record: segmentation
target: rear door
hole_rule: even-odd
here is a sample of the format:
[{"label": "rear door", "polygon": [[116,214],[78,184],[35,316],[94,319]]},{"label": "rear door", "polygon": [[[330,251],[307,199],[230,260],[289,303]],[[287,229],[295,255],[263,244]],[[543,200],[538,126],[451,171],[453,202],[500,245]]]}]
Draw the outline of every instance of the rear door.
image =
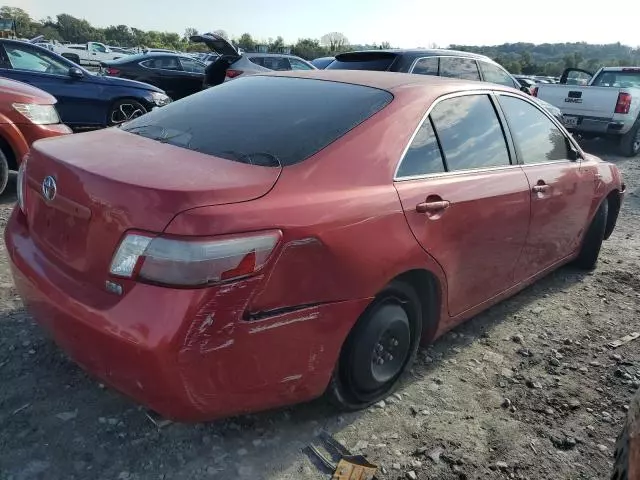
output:
[{"label": "rear door", "polygon": [[579,246],[585,228],[595,192],[597,171],[595,164],[578,159],[577,150],[565,133],[539,108],[531,102],[506,94],[498,94],[499,103],[505,115],[509,129],[514,140],[517,153],[531,190],[531,224],[522,257],[516,272],[516,280],[522,280],[538,273],[573,253]]},{"label": "rear door", "polygon": [[493,297],[514,284],[514,270],[526,238],[529,222],[530,196],[527,178],[519,166],[511,161],[512,154],[497,115],[492,98],[485,92],[445,98],[438,102],[414,136],[396,172],[395,184],[409,225],[418,241],[441,265],[447,277],[449,314],[455,316]]}]

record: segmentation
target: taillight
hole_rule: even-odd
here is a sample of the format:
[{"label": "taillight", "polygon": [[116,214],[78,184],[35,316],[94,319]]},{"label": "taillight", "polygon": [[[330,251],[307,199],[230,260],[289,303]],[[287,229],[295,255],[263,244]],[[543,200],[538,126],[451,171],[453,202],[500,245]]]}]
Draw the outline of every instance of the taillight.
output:
[{"label": "taillight", "polygon": [[615,109],[615,114],[628,114],[630,110],[632,98],[631,94],[622,92],[619,93]]},{"label": "taillight", "polygon": [[229,78],[235,78],[243,74],[244,72],[239,70],[229,69],[226,72],[226,76]]},{"label": "taillight", "polygon": [[28,156],[27,154],[23,159],[18,170],[16,190],[17,188],[17,201],[20,209],[26,216],[26,170]]},{"label": "taillight", "polygon": [[105,71],[107,75],[114,76],[116,76],[120,74],[121,73],[119,69],[108,67]]},{"label": "taillight", "polygon": [[531,95],[535,97],[537,97],[538,93],[538,88],[537,86],[533,86],[531,89]]},{"label": "taillight", "polygon": [[110,273],[115,276],[171,286],[201,286],[213,283],[238,279],[249,276],[262,268],[281,239],[281,231],[270,231],[257,233],[210,238],[209,239],[177,237],[154,237],[138,233],[127,234],[121,242],[111,262]]}]

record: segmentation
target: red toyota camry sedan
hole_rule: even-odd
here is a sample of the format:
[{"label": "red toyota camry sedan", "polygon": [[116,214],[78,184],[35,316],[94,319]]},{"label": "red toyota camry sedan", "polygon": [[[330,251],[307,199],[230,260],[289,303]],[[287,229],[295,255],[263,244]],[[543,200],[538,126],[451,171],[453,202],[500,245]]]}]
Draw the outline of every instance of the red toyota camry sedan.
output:
[{"label": "red toyota camry sedan", "polygon": [[175,420],[204,420],[306,401],[325,394],[345,409],[363,408],[390,394],[408,370],[418,347],[571,260],[582,268],[594,268],[602,241],[613,232],[625,188],[616,167],[582,151],[563,127],[528,96],[498,85],[386,72],[315,71],[254,75],[204,91],[112,129],[38,142],[19,173],[20,200],[4,233],[16,285],[29,311],[75,361],[102,381],[164,415]]}]

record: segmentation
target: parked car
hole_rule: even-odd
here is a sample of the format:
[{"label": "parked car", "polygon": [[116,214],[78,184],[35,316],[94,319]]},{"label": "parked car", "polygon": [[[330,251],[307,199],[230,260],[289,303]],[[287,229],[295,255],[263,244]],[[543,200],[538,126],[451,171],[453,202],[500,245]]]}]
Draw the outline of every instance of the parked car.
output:
[{"label": "parked car", "polygon": [[294,55],[274,53],[246,52],[241,52],[227,40],[217,35],[211,34],[196,35],[189,38],[193,43],[203,43],[220,57],[206,66],[204,88],[215,86],[232,79],[242,76],[261,72],[299,70],[313,70],[317,69],[312,64]]},{"label": "parked car", "polygon": [[520,86],[521,90],[525,91],[522,87],[529,89],[529,93],[531,93],[533,88],[536,86],[536,81],[529,77],[524,76],[514,75],[514,77],[517,81]]},{"label": "parked car", "polygon": [[603,67],[594,74],[587,71],[573,68],[565,70],[558,85],[552,84],[539,85],[535,93],[538,97],[560,108],[564,115],[564,124],[569,130],[577,133],[586,138],[603,137],[617,140],[620,154],[630,157],[640,154],[640,67]]},{"label": "parked car", "polygon": [[64,135],[72,133],[68,127],[61,123],[55,107],[56,99],[44,91],[23,83],[0,77],[0,193],[3,193],[7,186],[10,170],[17,170],[23,158],[27,153],[33,142],[40,139]]},{"label": "parked car", "polygon": [[[412,50],[391,49],[387,50],[357,51],[344,53],[336,56],[334,61],[324,68],[330,70],[364,70],[398,72],[447,77],[489,82],[511,87],[527,93],[531,93],[529,89],[523,86],[508,72],[501,66],[486,56],[468,52],[438,49],[424,50],[426,49]],[[560,109],[546,102],[540,102],[544,107],[558,119],[562,120],[562,113]]]},{"label": "parked car", "polygon": [[312,63],[316,68],[320,69],[324,69],[331,63],[335,60],[335,57],[331,56],[332,57],[323,57],[317,58],[311,61],[311,65]]},{"label": "parked car", "polygon": [[163,91],[156,87],[131,80],[95,75],[61,56],[32,44],[16,40],[0,39],[0,76],[9,78],[31,84],[51,94],[58,100],[57,108],[63,122],[74,129],[98,128],[118,124],[141,115],[157,107],[163,106],[172,101]]},{"label": "parked car", "polygon": [[5,240],[17,289],[29,311],[69,355],[95,376],[167,417],[182,420],[208,419],[306,401],[325,393],[339,405],[349,410],[366,407],[390,394],[410,367],[420,342],[426,343],[569,261],[587,270],[595,267],[602,241],[613,232],[625,188],[616,166],[585,153],[559,122],[529,96],[499,85],[425,76],[375,72],[309,71],[256,74],[200,92],[119,127],[36,144],[22,169],[21,198],[6,227]]},{"label": "parked car", "polygon": [[88,42],[81,44],[54,44],[53,52],[58,54],[70,60],[78,65],[91,66],[97,66],[100,62],[105,61],[114,60],[121,57],[126,54],[118,52],[114,52],[107,46],[99,42]]},{"label": "parked car", "polygon": [[131,79],[153,85],[165,91],[168,96],[176,100],[200,91],[203,87],[205,64],[189,56],[166,53],[150,53],[133,55],[110,62],[102,62],[100,71],[107,76]]}]

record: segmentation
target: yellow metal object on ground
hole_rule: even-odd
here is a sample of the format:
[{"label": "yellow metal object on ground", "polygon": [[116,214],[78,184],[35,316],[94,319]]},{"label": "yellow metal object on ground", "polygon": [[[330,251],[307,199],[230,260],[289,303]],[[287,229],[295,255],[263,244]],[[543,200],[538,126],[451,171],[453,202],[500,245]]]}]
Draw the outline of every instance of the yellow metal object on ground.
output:
[{"label": "yellow metal object on ground", "polygon": [[365,458],[361,456],[354,456],[347,458],[342,458],[338,463],[335,471],[332,480],[373,480],[378,467],[367,462]]}]

